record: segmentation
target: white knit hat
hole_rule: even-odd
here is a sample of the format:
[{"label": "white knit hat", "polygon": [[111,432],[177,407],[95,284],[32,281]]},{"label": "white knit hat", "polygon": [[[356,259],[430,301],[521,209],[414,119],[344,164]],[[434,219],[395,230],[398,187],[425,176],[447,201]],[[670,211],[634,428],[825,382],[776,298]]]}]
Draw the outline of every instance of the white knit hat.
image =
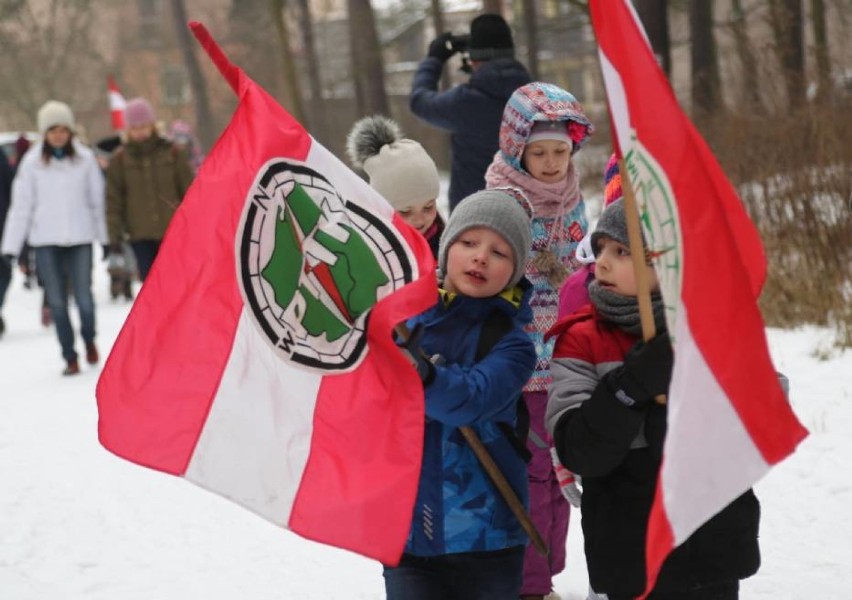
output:
[{"label": "white knit hat", "polygon": [[398,125],[389,118],[378,115],[363,118],[355,123],[347,138],[347,152],[354,166],[363,169],[369,177],[370,185],[375,189],[397,210],[421,206],[437,198],[440,190],[439,175],[435,163],[419,143],[404,137]]},{"label": "white knit hat", "polygon": [[434,162],[418,142],[408,139],[402,139],[390,144],[382,146],[378,154],[365,160],[363,164],[364,171],[369,175],[370,185],[375,189],[397,210],[413,207],[417,207],[437,199],[440,189],[439,176]]},{"label": "white knit hat", "polygon": [[44,134],[51,128],[57,126],[64,126],[73,131],[75,128],[75,122],[73,113],[70,107],[65,103],[53,100],[48,100],[39,110],[37,116],[37,125],[40,133]]}]

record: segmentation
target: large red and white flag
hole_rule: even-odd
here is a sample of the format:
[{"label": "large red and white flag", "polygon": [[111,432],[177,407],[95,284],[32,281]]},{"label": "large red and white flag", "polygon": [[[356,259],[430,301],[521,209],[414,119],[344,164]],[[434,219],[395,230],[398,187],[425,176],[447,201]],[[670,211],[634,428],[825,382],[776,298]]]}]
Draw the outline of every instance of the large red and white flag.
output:
[{"label": "large red and white flag", "polygon": [[124,116],[124,111],[126,104],[125,99],[114,80],[111,74],[108,78],[108,98],[111,115],[111,122],[113,131],[121,131],[125,129]]},{"label": "large red and white flag", "polygon": [[668,429],[658,487],[648,527],[647,550],[648,591],[652,588],[660,567],[671,550],[768,472],[769,468],[790,454],[807,434],[794,415],[781,388],[768,351],[764,325],[756,301],[765,278],[765,259],[760,238],[736,193],[703,139],[682,111],[653,54],[629,0],[593,0],[590,4],[617,148],[625,160],[635,191],[645,235],[652,249],[661,253],[656,263],[666,307],[667,324],[675,347],[675,364],[668,399]]},{"label": "large red and white flag", "polygon": [[266,92],[228,61],[200,23],[191,23],[193,31],[240,98],[231,122],[215,145],[170,224],[156,260],[107,361],[97,387],[100,441],[107,449],[128,460],[187,479],[305,537],[396,565],[409,529],[420,469],[424,420],[423,392],[419,377],[391,339],[394,325],[428,308],[437,298],[434,262],[425,239],[399,219],[387,202],[322,146]]}]

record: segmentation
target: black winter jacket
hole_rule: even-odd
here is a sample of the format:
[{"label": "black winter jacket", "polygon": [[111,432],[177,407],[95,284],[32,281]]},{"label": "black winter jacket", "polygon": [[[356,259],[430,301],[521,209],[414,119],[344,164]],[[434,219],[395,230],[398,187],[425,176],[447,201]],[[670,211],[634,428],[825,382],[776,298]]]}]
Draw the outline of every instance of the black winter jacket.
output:
[{"label": "black winter jacket", "polygon": [[466,196],[485,188],[485,173],[498,149],[500,125],[505,104],[515,90],[531,81],[530,74],[523,65],[513,58],[501,58],[485,62],[473,72],[468,82],[454,87],[444,92],[437,92],[443,64],[438,58],[426,57],[419,65],[413,80],[409,106],[414,114],[431,125],[451,132],[452,161],[449,200],[451,210]]},{"label": "black winter jacket", "polygon": [[[588,320],[573,327],[558,340],[554,354],[554,383],[550,392],[550,404],[569,399],[572,391],[576,392],[577,375],[570,379],[564,374],[574,370],[598,381],[584,401],[560,415],[553,429],[554,444],[564,466],[582,477],[582,523],[590,582],[596,592],[608,594],[610,598],[632,598],[641,594],[646,586],[645,544],[647,524],[655,492],[666,432],[667,406],[652,402],[643,411],[628,407],[616,398],[605,377],[598,379],[602,363],[615,368],[617,358],[636,339],[613,327]],[[760,566],[758,532],[760,509],[756,496],[749,490],[708,521],[672,552],[664,563],[654,589],[658,592],[676,593],[692,589],[697,585],[735,581],[753,575]],[[596,350],[583,359],[569,350],[573,342],[583,339],[590,329],[595,329]]]},{"label": "black winter jacket", "polygon": [[[637,597],[645,588],[645,542],[647,523],[655,491],[665,433],[666,407],[654,404],[648,408],[644,425],[648,446],[619,452],[612,447],[603,446],[597,451],[574,452],[570,446],[578,439],[588,442],[597,423],[604,421],[611,423],[612,431],[623,431],[626,449],[644,424],[638,413],[611,396],[608,386],[602,384],[582,406],[563,415],[556,426],[555,439],[560,457],[567,468],[583,477],[582,522],[590,581],[595,590],[613,596]],[[758,541],[759,502],[750,489],[701,527],[670,555],[663,566],[654,590],[664,592],[686,590],[695,585],[743,579],[755,573],[760,565]],[[574,460],[583,455],[584,460]]]}]

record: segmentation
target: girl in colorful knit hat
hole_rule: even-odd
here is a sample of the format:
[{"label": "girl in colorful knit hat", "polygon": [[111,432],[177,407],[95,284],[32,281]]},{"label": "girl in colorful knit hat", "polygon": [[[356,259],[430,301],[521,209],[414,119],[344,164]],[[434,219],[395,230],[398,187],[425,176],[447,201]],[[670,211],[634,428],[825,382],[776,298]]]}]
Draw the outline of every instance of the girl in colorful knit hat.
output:
[{"label": "girl in colorful knit hat", "polygon": [[423,235],[429,243],[433,255],[437,260],[439,240],[444,229],[444,223],[437,209],[437,200],[440,189],[439,175],[435,163],[425,150],[418,142],[404,137],[397,123],[388,118],[378,115],[363,118],[355,124],[347,137],[347,152],[353,165],[364,170],[369,178],[370,185],[382,195],[405,221]]},{"label": "girl in colorful knit hat", "polygon": [[533,455],[528,467],[531,519],[550,547],[550,555],[542,558],[532,546],[526,550],[521,598],[542,599],[552,591],[552,577],[564,570],[570,506],[565,500],[578,505],[579,495],[571,474],[553,462],[552,441],[544,427],[553,343],[544,341],[544,333],[556,323],[558,308],[558,292],[568,276],[579,267],[574,252],[587,230],[586,210],[579,184],[579,175],[571,159],[593,133],[593,127],[575,96],[555,85],[535,81],[517,89],[509,99],[504,110],[500,132],[499,149],[485,176],[488,188],[509,186],[522,189],[533,205],[531,258],[525,274],[535,288],[531,302],[534,318],[527,331],[535,345],[537,353],[536,371],[523,390],[530,417],[528,448]]}]

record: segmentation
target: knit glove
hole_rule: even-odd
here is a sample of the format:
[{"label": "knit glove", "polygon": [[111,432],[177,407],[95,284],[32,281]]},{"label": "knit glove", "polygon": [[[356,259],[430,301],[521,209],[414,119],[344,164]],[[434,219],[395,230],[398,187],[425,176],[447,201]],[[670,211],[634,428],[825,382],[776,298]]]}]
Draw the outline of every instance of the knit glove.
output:
[{"label": "knit glove", "polygon": [[622,365],[606,375],[605,380],[616,398],[624,405],[642,411],[655,396],[667,393],[671,377],[674,357],[668,332],[664,332],[647,341],[639,341],[629,350]]},{"label": "knit glove", "polygon": [[456,51],[451,44],[452,32],[445,32],[438,36],[430,43],[428,51],[428,56],[438,58],[441,62],[445,62],[454,55]]},{"label": "knit glove", "polygon": [[582,492],[579,486],[580,482],[580,477],[571,472],[560,463],[556,449],[551,446],[550,452],[554,469],[560,488],[562,494],[573,507],[578,508],[581,506]]}]

